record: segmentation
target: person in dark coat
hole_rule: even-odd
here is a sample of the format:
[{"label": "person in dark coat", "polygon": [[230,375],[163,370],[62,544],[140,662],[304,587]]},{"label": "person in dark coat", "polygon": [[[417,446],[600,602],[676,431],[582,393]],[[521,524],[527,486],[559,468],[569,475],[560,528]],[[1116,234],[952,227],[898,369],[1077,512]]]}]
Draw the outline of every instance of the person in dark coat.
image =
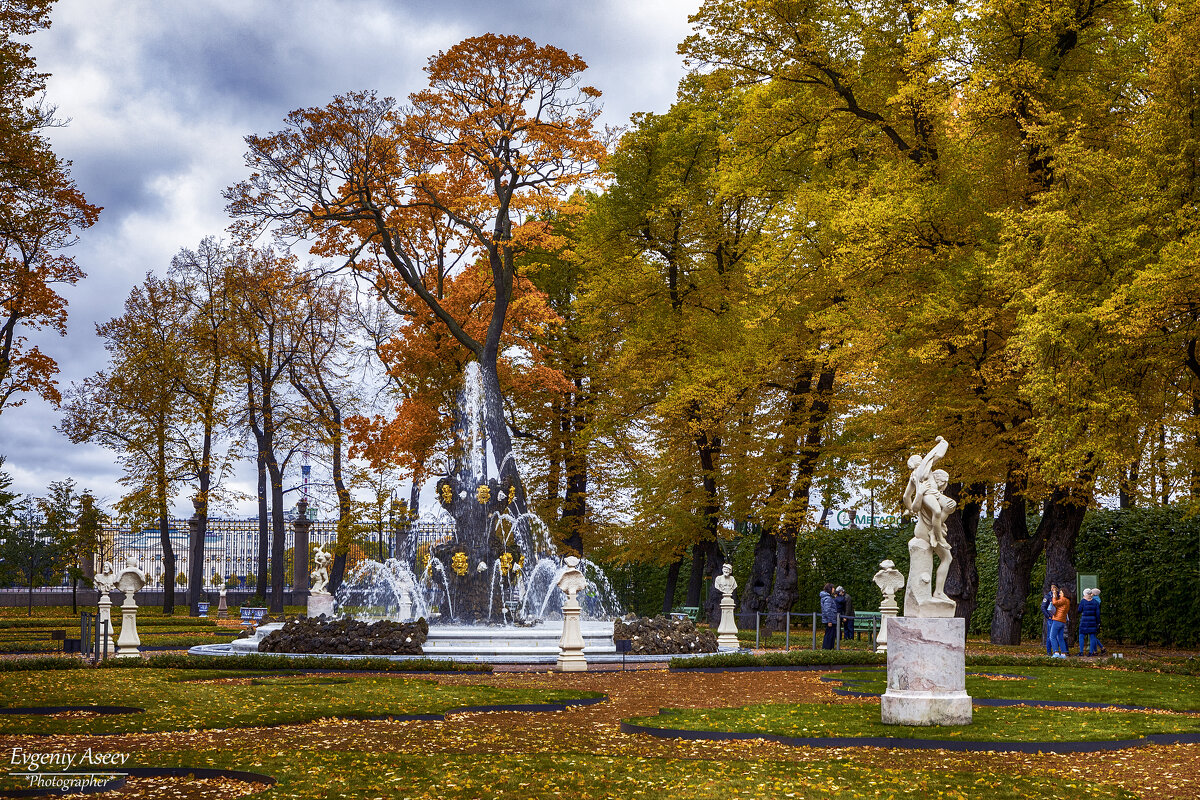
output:
[{"label": "person in dark coat", "polygon": [[1085,642],[1088,642],[1087,655],[1093,656],[1104,649],[1097,636],[1100,624],[1100,604],[1092,589],[1086,589],[1077,608],[1079,619],[1079,655],[1084,656]]},{"label": "person in dark coat", "polygon": [[853,602],[851,597],[843,587],[837,587],[836,592],[836,597],[839,613],[842,617],[842,636],[843,640],[854,638],[854,616],[855,612]]},{"label": "person in dark coat", "polygon": [[827,583],[819,596],[822,621],[825,627],[823,643],[823,649],[830,650],[834,649],[836,642],[838,614],[837,604],[833,594],[834,590],[833,584]]}]

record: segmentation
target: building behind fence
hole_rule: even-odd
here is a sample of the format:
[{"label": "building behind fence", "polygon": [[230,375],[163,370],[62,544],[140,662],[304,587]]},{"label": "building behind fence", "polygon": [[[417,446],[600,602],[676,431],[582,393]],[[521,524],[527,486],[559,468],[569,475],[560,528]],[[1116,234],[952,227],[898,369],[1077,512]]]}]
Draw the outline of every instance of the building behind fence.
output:
[{"label": "building behind fence", "polygon": [[[162,542],[158,528],[133,532],[119,527],[106,527],[103,532],[104,552],[95,557],[94,571],[102,572],[107,561],[118,571],[131,556],[147,574],[147,588],[160,589],[172,584],[177,589],[186,588],[190,563],[189,520],[172,518],[168,524],[170,542],[175,558],[175,576],[165,576]],[[260,532],[258,518],[236,520],[208,519],[205,539],[203,575],[205,588],[245,588],[254,584],[258,572]],[[455,537],[455,528],[451,521],[421,519],[401,526],[385,526],[358,534],[351,546],[351,558],[383,560],[394,556],[399,545],[408,537],[414,537],[413,546],[442,543]],[[323,546],[331,552],[337,536],[337,520],[311,520],[308,535],[309,546]],[[285,550],[292,551],[295,535],[294,519],[285,522]],[[293,575],[285,574],[286,588],[290,590]],[[69,587],[64,575],[63,589]],[[268,559],[271,545],[268,541]]]}]

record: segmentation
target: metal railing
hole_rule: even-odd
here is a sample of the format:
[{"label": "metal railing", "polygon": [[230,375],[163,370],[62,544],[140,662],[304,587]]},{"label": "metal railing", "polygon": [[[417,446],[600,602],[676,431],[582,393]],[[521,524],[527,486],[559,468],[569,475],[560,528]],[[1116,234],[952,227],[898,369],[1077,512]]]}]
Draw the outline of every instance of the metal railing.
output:
[{"label": "metal railing", "polygon": [[[805,649],[799,642],[804,634],[811,634],[811,650],[822,649],[825,628],[819,612],[797,612],[769,613],[757,612],[752,614],[735,613],[735,619],[740,631],[748,630],[752,626],[755,632],[754,649],[761,649],[766,639],[773,634],[784,633],[784,650]],[[870,620],[869,630],[856,631],[850,628],[855,638],[859,632],[866,633],[871,649],[876,648],[879,622],[879,617],[863,615],[856,620]],[[856,617],[852,615],[839,615],[835,633],[834,648],[840,650],[846,623],[854,624]],[[793,628],[799,628],[793,637]]]},{"label": "metal railing", "polygon": [[80,631],[80,650],[85,657],[89,657],[95,663],[108,658],[109,644],[113,637],[110,620],[104,620],[102,625],[99,615],[87,612],[81,612]]}]

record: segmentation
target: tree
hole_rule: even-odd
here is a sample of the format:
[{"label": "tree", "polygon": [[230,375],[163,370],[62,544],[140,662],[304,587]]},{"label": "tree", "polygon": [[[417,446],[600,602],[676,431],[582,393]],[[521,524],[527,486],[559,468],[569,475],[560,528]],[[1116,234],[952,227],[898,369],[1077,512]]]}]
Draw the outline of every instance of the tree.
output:
[{"label": "tree", "polygon": [[[188,418],[185,411],[176,401],[180,363],[182,328],[176,323],[185,316],[168,284],[148,274],[142,286],[134,287],[126,301],[124,314],[97,327],[97,332],[105,341],[112,365],[110,372],[100,372],[73,387],[59,429],[74,442],[94,441],[118,453],[125,471],[120,481],[131,489],[118,505],[128,513],[144,513],[157,521],[163,553],[165,575],[175,575],[175,556],[169,534],[170,501],[181,479],[176,444],[184,438]],[[164,598],[164,615],[173,614],[174,596],[169,590]]]},{"label": "tree", "polygon": [[94,577],[95,566],[111,562],[113,543],[111,536],[106,536],[104,528],[108,522],[108,518],[99,507],[95,497],[85,489],[79,496],[79,510],[76,533],[80,552],[82,556],[83,577],[90,582]]},{"label": "tree", "polygon": [[35,587],[47,585],[61,577],[61,552],[56,544],[43,529],[43,520],[38,511],[37,498],[27,496],[14,504],[14,513],[0,550],[0,560],[9,565],[28,589],[28,615],[32,617],[33,591]]},{"label": "tree", "polygon": [[[246,400],[246,424],[254,434],[259,478],[259,594],[270,586],[270,607],[273,613],[283,612],[285,532],[283,475],[304,434],[298,427],[300,416],[289,395],[289,375],[300,354],[301,333],[314,309],[301,301],[307,290],[293,258],[276,254],[272,249],[243,250],[230,274],[236,288],[233,319],[228,340],[234,363],[242,376]],[[267,480],[270,481],[270,556],[268,560]]]},{"label": "tree", "polygon": [[[589,177],[603,148],[592,132],[598,91],[580,84],[579,74],[586,66],[580,57],[518,37],[489,34],[468,39],[429,60],[429,89],[410,95],[411,109],[404,113],[393,100],[364,91],[339,97],[324,108],[292,112],[283,131],[264,137],[248,136],[250,178],[227,191],[231,212],[252,229],[271,225],[284,238],[316,238],[314,253],[344,257],[364,273],[386,301],[397,303],[406,292],[415,294],[479,363],[485,390],[487,434],[500,469],[500,483],[514,487],[513,507],[519,516],[527,505],[505,416],[497,363],[516,278],[515,255],[523,247],[541,242],[547,227],[533,220],[558,205],[563,194]],[[476,337],[437,298],[434,287],[446,262],[474,262],[466,253],[478,253],[488,265],[494,299],[484,336]]]},{"label": "tree", "polygon": [[82,564],[85,557],[84,542],[79,535],[79,519],[81,508],[81,497],[75,490],[75,481],[71,478],[53,482],[47,487],[47,495],[37,499],[37,508],[42,521],[42,535],[54,545],[62,561],[61,565],[72,583],[72,613],[78,613],[77,588],[79,579],[84,576]]},{"label": "tree", "polygon": [[0,279],[0,409],[25,402],[22,396],[32,392],[55,404],[61,399],[53,378],[57,371],[55,360],[30,344],[22,331],[46,329],[66,333],[67,302],[58,288],[77,283],[85,274],[63,250],[74,244],[77,232],[94,224],[101,209],[88,203],[70,178],[69,164],[55,156],[41,130],[56,125],[52,110],[40,100],[47,75],[37,72],[29,44],[19,39],[49,25],[50,0],[13,0],[0,8]]},{"label": "tree", "polygon": [[[19,496],[11,491],[12,479],[10,475],[2,469],[5,457],[0,456],[0,548],[6,547],[8,538],[12,535],[16,527],[17,503]],[[7,585],[15,580],[15,562],[10,563],[6,558],[0,566],[0,581]]]},{"label": "tree", "polygon": [[[347,552],[352,537],[351,524],[352,514],[351,497],[346,478],[345,452],[346,420],[355,406],[355,389],[350,378],[351,338],[354,299],[350,287],[340,282],[315,278],[306,287],[304,302],[309,310],[298,333],[299,344],[297,357],[289,364],[289,381],[308,405],[312,420],[312,439],[328,449],[333,483],[338,505],[338,533],[329,583],[330,591],[336,591],[345,575]],[[307,580],[307,564],[313,563],[305,557],[303,579]]]},{"label": "tree", "polygon": [[193,614],[198,614],[198,604],[202,598],[204,547],[208,514],[214,491],[232,463],[231,452],[221,450],[222,440],[231,428],[231,355],[227,344],[233,323],[235,293],[230,284],[231,272],[238,252],[208,236],[195,251],[184,249],[172,260],[170,272],[172,290],[186,315],[182,320],[180,367],[177,374],[177,394],[179,402],[193,413],[195,434],[184,437],[178,445],[183,468],[196,481],[195,510],[198,524],[191,527],[189,570],[189,605]]},{"label": "tree", "polygon": [[[1056,412],[1030,398],[1045,393],[1029,348],[1037,306],[1053,316],[1061,293],[1046,295],[1041,289],[1073,275],[1028,258],[1046,219],[1040,206],[1061,184],[1070,131],[1079,131],[1093,149],[1107,149],[1131,106],[1126,90],[1137,71],[1143,21],[1130,3],[1088,1],[1053,5],[981,3],[967,14],[956,5],[890,6],[865,3],[706,3],[696,18],[701,30],[684,45],[690,57],[729,69],[746,85],[757,85],[783,130],[811,157],[823,196],[814,199],[828,220],[826,252],[844,300],[829,327],[848,345],[848,383],[856,389],[849,442],[868,463],[897,464],[939,432],[956,444],[948,469],[964,479],[959,508],[977,512],[987,485],[1003,484],[1004,501],[994,530],[1000,541],[1000,588],[992,641],[1017,642],[1033,563],[1045,548],[1056,580],[1069,577],[1071,550],[1102,454],[1086,456],[1087,427],[1069,425],[1070,447],[1054,436],[1039,437]],[[967,563],[976,519],[957,520]],[[1032,504],[1044,505],[1039,529],[1030,532],[1025,518]],[[962,591],[973,595],[968,568]]]},{"label": "tree", "polygon": [[[743,93],[719,75],[686,79],[674,106],[666,115],[642,115],[605,165],[614,182],[593,204],[582,249],[589,264],[583,303],[595,338],[614,337],[617,343],[605,355],[602,391],[594,391],[597,440],[620,454],[595,460],[624,462],[629,468],[625,476],[644,514],[638,521],[639,534],[629,542],[630,555],[641,550],[671,564],[666,594],[670,598],[688,545],[693,552],[686,604],[699,605],[702,586],[719,574],[724,557],[721,543],[750,516],[765,478],[760,472],[764,454],[778,449],[754,420],[779,401],[768,388],[778,382],[780,373],[804,368],[792,362],[799,350],[785,326],[768,322],[773,299],[763,297],[753,266],[762,258],[760,234],[775,213],[778,199],[769,192],[751,192],[722,178],[743,156],[733,135],[745,110]],[[784,611],[794,603],[794,538],[791,515],[778,513],[779,498],[771,496],[774,517],[764,537],[773,558],[756,562],[768,591],[775,567],[784,569],[775,603]],[[795,447],[778,454],[783,460],[780,491],[793,489]],[[798,526],[807,514],[807,483],[817,460],[812,458],[795,490],[805,506],[794,515]],[[719,593],[708,592],[707,615],[715,623],[719,615]]]}]

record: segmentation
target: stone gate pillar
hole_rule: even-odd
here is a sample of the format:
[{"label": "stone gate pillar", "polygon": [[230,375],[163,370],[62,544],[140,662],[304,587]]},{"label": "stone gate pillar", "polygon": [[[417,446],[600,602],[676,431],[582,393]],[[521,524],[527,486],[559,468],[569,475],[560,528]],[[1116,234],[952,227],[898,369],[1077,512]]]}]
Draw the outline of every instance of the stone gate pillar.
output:
[{"label": "stone gate pillar", "polygon": [[312,524],[307,515],[308,507],[307,500],[302,497],[297,506],[297,516],[294,522],[294,542],[293,557],[294,565],[292,585],[294,593],[307,593],[310,587],[308,558],[309,552],[309,532]]}]

